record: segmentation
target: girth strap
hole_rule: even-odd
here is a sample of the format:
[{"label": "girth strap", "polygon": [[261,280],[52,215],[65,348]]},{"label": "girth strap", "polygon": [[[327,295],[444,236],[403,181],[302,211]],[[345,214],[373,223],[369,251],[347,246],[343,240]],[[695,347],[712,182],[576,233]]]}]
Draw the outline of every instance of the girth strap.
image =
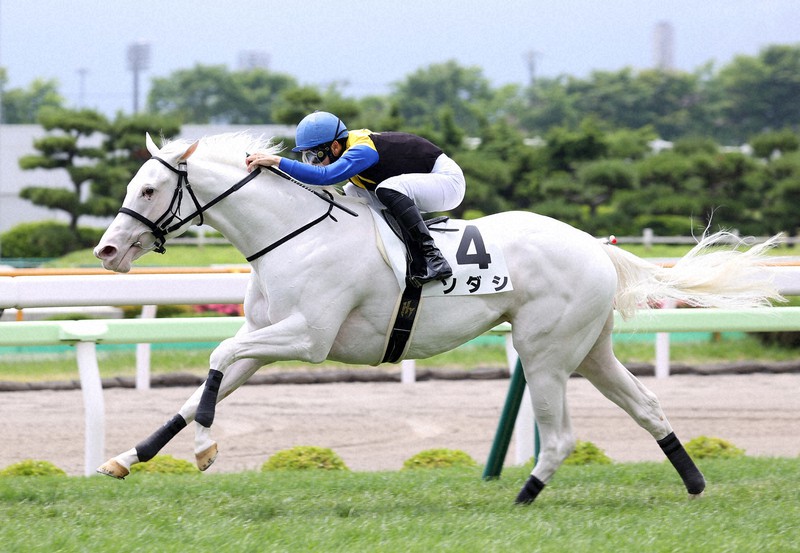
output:
[{"label": "girth strap", "polygon": [[422,288],[413,286],[407,281],[402,295],[397,313],[382,362],[395,363],[400,360],[405,352],[417,315],[422,292]]}]

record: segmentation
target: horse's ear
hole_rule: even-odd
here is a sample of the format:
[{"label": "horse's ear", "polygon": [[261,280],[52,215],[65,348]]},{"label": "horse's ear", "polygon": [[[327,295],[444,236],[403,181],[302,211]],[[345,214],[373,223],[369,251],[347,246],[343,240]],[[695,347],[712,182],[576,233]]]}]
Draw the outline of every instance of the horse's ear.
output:
[{"label": "horse's ear", "polygon": [[151,155],[155,155],[158,153],[159,149],[155,144],[149,133],[146,133],[146,146],[148,151]]},{"label": "horse's ear", "polygon": [[198,146],[199,142],[199,140],[193,143],[179,159],[179,161],[184,161],[187,159],[194,153]]}]

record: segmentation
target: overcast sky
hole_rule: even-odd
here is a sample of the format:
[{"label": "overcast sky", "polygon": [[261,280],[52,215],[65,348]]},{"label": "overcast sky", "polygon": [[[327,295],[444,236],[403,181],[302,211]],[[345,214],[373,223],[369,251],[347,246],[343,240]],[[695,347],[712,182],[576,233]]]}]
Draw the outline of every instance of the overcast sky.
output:
[{"label": "overcast sky", "polygon": [[674,29],[674,66],[691,72],[710,60],[720,67],[740,54],[754,56],[769,44],[800,44],[800,0],[561,0],[539,1],[411,0],[397,1],[365,0],[256,2],[187,0],[137,0],[120,2],[95,0],[0,0],[0,64],[8,70],[9,88],[28,87],[35,78],[56,79],[70,107],[93,107],[110,114],[133,110],[132,75],[127,66],[127,49],[132,42],[145,41],[150,44],[150,66],[141,76],[143,104],[150,78],[201,64],[223,64],[237,70],[241,51],[266,52],[271,70],[292,75],[304,84],[324,85],[333,81],[346,82],[345,95],[388,94],[391,84],[422,67],[454,59],[464,66],[479,66],[493,85],[528,82],[527,52],[536,51],[536,74],[550,77],[565,73],[585,78],[593,69],[618,70],[624,67],[643,68],[654,65],[653,40],[655,25],[666,20]]}]

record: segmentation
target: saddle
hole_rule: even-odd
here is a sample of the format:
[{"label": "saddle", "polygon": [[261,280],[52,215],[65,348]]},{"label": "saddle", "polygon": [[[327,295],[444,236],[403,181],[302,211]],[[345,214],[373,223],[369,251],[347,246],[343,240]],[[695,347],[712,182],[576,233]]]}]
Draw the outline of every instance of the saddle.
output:
[{"label": "saddle", "polygon": [[453,276],[443,281],[430,281],[420,289],[406,284],[410,260],[401,228],[389,213],[371,204],[370,209],[375,225],[377,246],[385,260],[392,269],[401,292],[392,319],[393,323],[387,334],[384,362],[396,362],[403,358],[413,334],[417,314],[422,297],[464,296],[503,293],[514,289],[502,249],[491,235],[484,236],[479,226],[467,221],[454,220],[446,216],[434,217],[424,222],[432,234],[436,233],[435,242],[453,269]]}]

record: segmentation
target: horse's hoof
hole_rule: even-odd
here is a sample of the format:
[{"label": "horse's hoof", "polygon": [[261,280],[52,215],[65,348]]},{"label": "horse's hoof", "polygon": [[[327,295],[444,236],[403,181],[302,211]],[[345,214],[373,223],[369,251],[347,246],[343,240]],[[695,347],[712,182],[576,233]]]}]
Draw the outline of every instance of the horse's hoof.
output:
[{"label": "horse's hoof", "polygon": [[124,466],[113,458],[96,469],[97,473],[109,476],[118,479],[122,480],[131,472]]},{"label": "horse's hoof", "polygon": [[216,443],[213,444],[201,452],[196,454],[196,460],[197,466],[200,471],[205,471],[213,464],[217,457],[218,453],[218,447]]},{"label": "horse's hoof", "polygon": [[702,491],[696,494],[688,494],[688,498],[691,500],[695,500],[702,499],[704,496],[704,492]]}]

